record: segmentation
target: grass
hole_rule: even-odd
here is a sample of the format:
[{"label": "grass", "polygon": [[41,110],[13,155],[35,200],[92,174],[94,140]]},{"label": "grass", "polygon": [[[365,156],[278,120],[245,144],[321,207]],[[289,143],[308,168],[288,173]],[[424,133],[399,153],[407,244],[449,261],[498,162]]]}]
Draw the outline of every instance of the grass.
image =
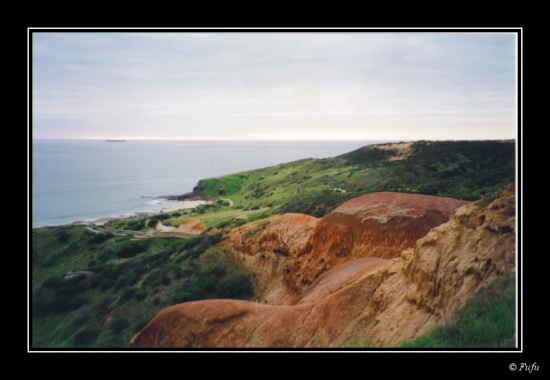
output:
[{"label": "grass", "polygon": [[403,343],[400,347],[411,348],[492,348],[515,347],[516,320],[515,315],[515,277],[508,277],[478,291],[455,321],[436,328],[424,336],[414,340]]},{"label": "grass", "polygon": [[[510,348],[515,347],[516,328],[515,307],[515,276],[500,279],[486,287],[480,288],[464,309],[453,321],[437,327],[423,336],[413,340],[403,342],[399,348],[418,349],[455,349],[472,348],[487,349]],[[343,348],[368,348],[372,347],[367,340],[360,339],[355,336],[344,343]]]},{"label": "grass", "polygon": [[[413,154],[402,160],[390,161],[386,160],[396,151],[379,149],[373,145],[335,158],[301,160],[272,167],[203,180],[203,194],[214,201],[227,198],[233,201],[233,207],[223,207],[224,213],[209,209],[203,217],[209,228],[255,208],[263,209],[265,216],[276,213],[295,212],[321,217],[349,199],[363,194],[381,191],[391,191],[426,194],[469,200],[478,200],[484,195],[498,192],[515,179],[515,151],[513,142],[488,141],[448,142],[417,142],[412,145]],[[339,192],[334,189],[341,189],[346,192]]]},{"label": "grass", "polygon": [[[247,299],[252,296],[254,276],[238,262],[218,253],[214,246],[222,239],[220,233],[185,239],[157,239],[135,240],[122,237],[106,235],[105,240],[79,226],[61,226],[33,231],[33,265],[32,269],[31,318],[32,347],[55,348],[94,347],[127,347],[131,337],[162,309],[175,303],[193,300],[213,298],[228,298]],[[87,273],[68,279],[64,275],[70,271],[83,271]],[[66,240],[61,245],[57,241],[57,234],[62,233]]]}]

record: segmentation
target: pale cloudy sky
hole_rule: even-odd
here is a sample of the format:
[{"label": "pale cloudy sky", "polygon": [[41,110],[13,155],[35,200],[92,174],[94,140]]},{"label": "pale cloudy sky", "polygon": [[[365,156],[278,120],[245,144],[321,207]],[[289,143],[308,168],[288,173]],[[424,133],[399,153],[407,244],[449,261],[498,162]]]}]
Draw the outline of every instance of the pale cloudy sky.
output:
[{"label": "pale cloudy sky", "polygon": [[510,139],[517,135],[516,33],[474,33],[336,32],[228,32],[200,33],[181,31],[162,32],[32,32],[32,138],[216,139],[259,140],[269,139],[328,140]]}]

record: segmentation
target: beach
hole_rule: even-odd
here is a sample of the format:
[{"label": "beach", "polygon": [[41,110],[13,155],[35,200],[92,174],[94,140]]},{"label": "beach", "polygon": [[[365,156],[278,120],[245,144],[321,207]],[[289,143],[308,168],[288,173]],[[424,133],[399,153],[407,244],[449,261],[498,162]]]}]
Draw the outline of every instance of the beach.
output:
[{"label": "beach", "polygon": [[112,220],[116,219],[134,217],[145,215],[155,214],[161,212],[174,212],[180,210],[187,210],[192,209],[200,205],[209,203],[208,201],[202,200],[190,200],[186,201],[180,201],[173,205],[172,206],[146,212],[141,212],[128,215],[122,215],[118,216],[106,217],[101,218],[90,221],[78,221],[71,224],[78,225],[82,225],[93,224],[98,226],[102,226]]}]

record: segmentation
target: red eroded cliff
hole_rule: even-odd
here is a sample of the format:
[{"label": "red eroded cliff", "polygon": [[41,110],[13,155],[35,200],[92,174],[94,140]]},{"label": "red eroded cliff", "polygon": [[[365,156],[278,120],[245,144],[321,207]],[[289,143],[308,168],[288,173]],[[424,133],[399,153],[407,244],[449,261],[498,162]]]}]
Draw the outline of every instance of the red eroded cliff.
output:
[{"label": "red eroded cliff", "polygon": [[230,232],[228,239],[220,244],[220,251],[242,258],[257,271],[257,302],[230,300],[207,300],[179,304],[163,310],[131,340],[132,347],[339,347],[354,339],[364,340],[375,346],[390,346],[421,335],[439,323],[457,314],[479,287],[515,272],[515,197],[512,187],[499,198],[486,206],[457,200],[427,196],[390,193],[369,194],[347,202],[322,219],[296,214],[283,215],[243,226]]},{"label": "red eroded cliff", "polygon": [[291,256],[288,261],[286,278],[290,289],[298,293],[306,286],[312,283],[316,278],[329,269],[351,259],[365,257],[377,257],[387,259],[397,257],[404,249],[413,247],[417,240],[427,234],[429,230],[449,220],[454,210],[471,202],[433,196],[385,192],[364,195],[353,199],[336,208],[319,222],[304,249],[296,256]]}]

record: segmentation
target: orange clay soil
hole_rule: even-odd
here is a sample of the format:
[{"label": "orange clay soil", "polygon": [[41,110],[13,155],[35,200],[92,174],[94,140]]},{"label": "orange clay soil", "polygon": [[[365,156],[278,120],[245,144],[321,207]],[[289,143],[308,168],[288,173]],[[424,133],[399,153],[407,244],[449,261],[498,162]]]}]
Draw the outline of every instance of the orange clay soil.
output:
[{"label": "orange clay soil", "polygon": [[222,348],[263,347],[340,347],[359,341],[374,346],[393,346],[424,334],[439,323],[450,320],[466,303],[480,286],[515,272],[515,196],[511,187],[500,198],[485,206],[459,200],[431,196],[391,193],[368,194],[348,201],[322,219],[296,214],[277,215],[267,220],[257,221],[232,230],[218,248],[222,253],[243,261],[256,272],[255,298],[250,301],[226,300],[205,300],[174,305],[161,311],[131,341],[131,347],[218,347]]}]

